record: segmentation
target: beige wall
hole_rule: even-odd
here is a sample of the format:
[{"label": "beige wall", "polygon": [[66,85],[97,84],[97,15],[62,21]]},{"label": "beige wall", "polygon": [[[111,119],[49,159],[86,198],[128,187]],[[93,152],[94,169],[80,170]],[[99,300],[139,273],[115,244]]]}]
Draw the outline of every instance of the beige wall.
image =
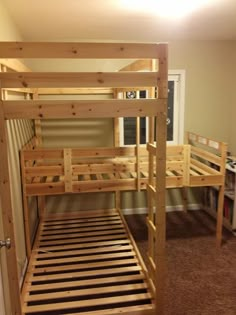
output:
[{"label": "beige wall", "polygon": [[232,87],[231,86],[230,73],[232,73],[232,58],[233,42],[229,41],[184,41],[180,42],[171,42],[169,52],[170,59],[169,64],[170,69],[186,69],[186,87],[185,110],[185,116],[184,129],[188,130],[223,141],[229,141],[230,124],[229,122],[230,116]]}]

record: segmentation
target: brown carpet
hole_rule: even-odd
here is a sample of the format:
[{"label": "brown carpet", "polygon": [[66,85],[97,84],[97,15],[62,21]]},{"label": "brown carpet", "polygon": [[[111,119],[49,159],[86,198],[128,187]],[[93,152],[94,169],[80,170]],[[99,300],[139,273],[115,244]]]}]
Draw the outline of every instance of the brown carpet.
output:
[{"label": "brown carpet", "polygon": [[[203,211],[190,211],[186,213],[182,212],[172,212],[167,214],[167,265],[168,271],[166,289],[166,308],[165,315],[236,315],[236,237],[228,231],[224,230],[223,243],[221,249],[217,250],[215,246],[215,221]],[[145,261],[146,261],[147,241],[147,233],[145,221],[145,215],[131,215],[126,217],[129,226]]]}]

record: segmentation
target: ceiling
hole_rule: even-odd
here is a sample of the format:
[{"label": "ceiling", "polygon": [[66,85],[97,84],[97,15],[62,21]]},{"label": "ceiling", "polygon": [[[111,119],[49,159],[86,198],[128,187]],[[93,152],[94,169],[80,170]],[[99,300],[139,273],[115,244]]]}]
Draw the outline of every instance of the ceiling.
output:
[{"label": "ceiling", "polygon": [[4,4],[19,30],[24,40],[35,41],[81,41],[85,40],[90,41],[130,41],[151,42],[177,40],[236,40],[236,0],[214,0],[212,4],[191,14],[187,17],[175,20],[171,19],[160,18],[154,10],[149,11],[141,10],[137,10],[136,6],[131,7],[125,6],[123,0],[26,0],[0,0]]}]

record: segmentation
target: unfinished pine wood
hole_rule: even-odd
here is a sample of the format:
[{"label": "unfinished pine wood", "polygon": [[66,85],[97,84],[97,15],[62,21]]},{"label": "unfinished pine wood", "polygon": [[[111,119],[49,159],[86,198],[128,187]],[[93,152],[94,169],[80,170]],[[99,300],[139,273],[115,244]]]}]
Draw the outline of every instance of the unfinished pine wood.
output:
[{"label": "unfinished pine wood", "polygon": [[6,119],[17,119],[26,118],[30,119],[57,118],[88,118],[121,117],[134,117],[138,116],[142,117],[146,116],[150,116],[163,110],[164,102],[163,100],[151,100],[153,99],[145,100],[143,99],[133,100],[110,99],[112,100],[94,100],[90,101],[86,100],[73,100],[75,101],[61,100],[56,101],[54,100],[47,100],[7,101],[3,102]]},{"label": "unfinished pine wood", "polygon": [[71,149],[64,149],[64,174],[65,188],[65,192],[72,192],[72,172]]},{"label": "unfinished pine wood", "polygon": [[157,270],[155,274],[155,282],[156,294],[155,298],[156,304],[156,312],[161,315],[165,313],[165,296],[166,260],[165,246],[166,230],[165,196],[166,178],[166,152],[167,130],[166,126],[167,110],[168,86],[168,78],[167,47],[162,45],[159,52],[159,69],[160,81],[158,87],[158,97],[166,100],[166,107],[163,112],[156,116],[156,153],[155,157],[156,165],[156,191],[155,202],[154,204],[156,209],[155,220],[156,231],[155,244],[156,251],[155,256],[155,262]]},{"label": "unfinished pine wood", "polygon": [[[143,147],[135,148],[122,147],[106,148],[88,148],[66,149],[67,151],[71,151],[71,155],[68,159],[64,154],[62,149],[45,149],[41,148],[37,149],[24,149],[24,160],[22,163],[22,169],[25,174],[24,180],[26,196],[35,195],[40,196],[54,194],[62,194],[66,192],[74,193],[108,191],[112,191],[137,190],[137,181],[139,178],[140,190],[145,189],[148,182],[148,168],[151,175],[151,186],[156,175],[154,159],[156,149],[154,144],[149,143],[146,148],[150,153],[150,158],[147,157],[147,152]],[[208,157],[207,152],[201,155],[202,162],[198,160],[198,155],[195,154],[195,147],[189,145],[167,146],[166,169],[166,188],[203,186],[212,185],[220,185],[224,182],[223,171],[217,170],[212,162],[215,161],[212,153]],[[148,164],[151,165],[149,158],[153,159],[153,170],[150,171]],[[68,176],[64,176],[68,170]],[[219,158],[217,154],[217,164]]]},{"label": "unfinished pine wood", "polygon": [[[222,181],[222,184],[219,189],[218,200],[217,213],[217,217],[216,236],[216,243],[218,247],[221,246],[222,241],[222,237],[223,219],[223,215],[224,195],[225,188],[224,183],[224,178]],[[221,151],[221,157],[222,159],[220,167],[220,170],[224,175],[225,171],[226,164],[227,150],[227,146],[226,144],[222,144]]]},{"label": "unfinished pine wood", "polygon": [[81,58],[92,59],[116,58],[120,59],[124,58],[141,59],[143,58],[148,59],[157,58],[160,44],[147,44],[125,43],[64,43],[34,42],[0,42],[0,58],[62,58],[77,59]]},{"label": "unfinished pine wood", "polygon": [[132,86],[141,87],[145,86],[150,87],[154,86],[159,78],[157,72],[99,72],[101,73],[93,72],[46,72],[39,72],[35,73],[29,72],[12,73],[6,73],[4,74],[0,73],[0,79],[2,83],[2,88],[43,88],[47,87],[58,88],[88,87],[97,88],[101,87],[103,88],[111,87],[118,88],[116,87]]},{"label": "unfinished pine wood", "polygon": [[[146,270],[139,262],[140,256],[118,212],[111,211],[112,215],[103,211],[97,211],[91,214],[80,216],[80,212],[75,216],[64,218],[64,220],[60,217],[51,219],[46,217],[39,227],[38,234],[32,254],[22,294],[22,306],[24,314],[35,314],[46,315],[48,311],[52,311],[56,314],[61,314],[62,310],[66,313],[70,311],[76,314],[103,312],[114,315],[114,311],[122,308],[122,314],[129,314],[130,306],[133,312],[142,310],[142,314],[146,315],[154,310],[153,299],[146,276]],[[119,221],[119,234],[113,234]],[[102,230],[104,239],[100,239]],[[54,238],[58,242],[51,242]],[[90,233],[84,234],[87,229]]]},{"label": "unfinished pine wood", "polygon": [[111,88],[38,88],[37,91],[39,95],[113,95],[113,89]]},{"label": "unfinished pine wood", "polygon": [[[0,173],[0,182],[1,204],[1,211],[3,226],[3,236],[11,238],[11,248],[7,250],[6,249],[8,279],[10,288],[9,292],[11,301],[11,309],[12,313],[17,315],[21,315],[20,291],[18,279],[19,279],[18,274],[17,258],[16,254],[15,239],[14,224],[12,204],[11,200],[10,181],[9,167],[8,160],[9,162],[8,153],[8,144],[6,124],[4,118],[3,105],[2,107],[3,93],[1,84],[0,80],[0,150],[1,154]],[[0,72],[3,70],[0,66]]]}]

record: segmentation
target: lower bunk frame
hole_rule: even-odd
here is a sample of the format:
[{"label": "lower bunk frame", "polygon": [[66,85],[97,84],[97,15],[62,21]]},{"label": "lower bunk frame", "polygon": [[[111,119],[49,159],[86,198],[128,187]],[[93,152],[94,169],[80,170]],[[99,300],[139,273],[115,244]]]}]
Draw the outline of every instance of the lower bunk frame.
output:
[{"label": "lower bunk frame", "polygon": [[40,222],[27,271],[22,293],[22,312],[26,315],[55,315],[76,314],[85,315],[92,314],[100,315],[113,314],[148,315],[155,314],[154,293],[145,265],[124,219],[119,210],[80,211],[76,214],[62,214],[46,216]]}]

